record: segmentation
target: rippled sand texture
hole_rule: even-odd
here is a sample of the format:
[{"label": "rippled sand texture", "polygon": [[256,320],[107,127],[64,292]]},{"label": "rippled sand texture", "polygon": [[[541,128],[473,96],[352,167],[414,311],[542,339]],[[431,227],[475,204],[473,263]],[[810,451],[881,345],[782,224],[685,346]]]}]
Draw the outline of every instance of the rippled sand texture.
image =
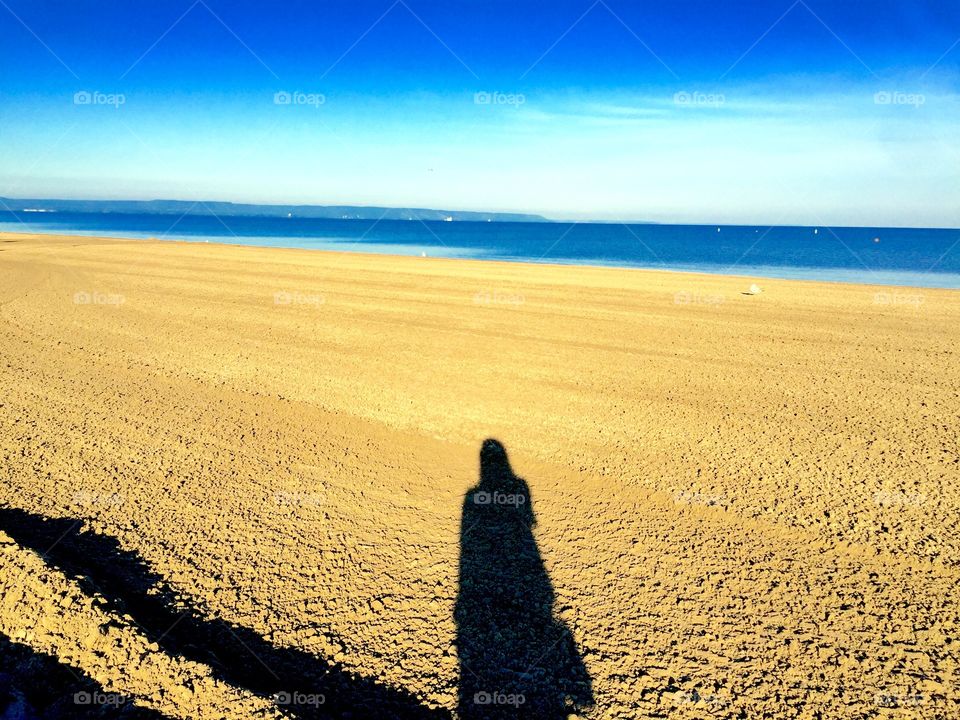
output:
[{"label": "rippled sand texture", "polygon": [[[154,242],[0,234],[0,670],[0,699],[71,717],[103,717],[72,697],[126,700],[117,716],[182,718],[317,717],[527,717],[571,712],[595,718],[959,718],[960,492],[958,456],[960,292],[764,281],[762,295],[743,295],[752,279]],[[525,494],[523,505],[472,500],[489,488],[502,497]],[[481,448],[488,437],[501,447],[481,467]],[[509,704],[516,688],[527,689],[531,704]]]}]

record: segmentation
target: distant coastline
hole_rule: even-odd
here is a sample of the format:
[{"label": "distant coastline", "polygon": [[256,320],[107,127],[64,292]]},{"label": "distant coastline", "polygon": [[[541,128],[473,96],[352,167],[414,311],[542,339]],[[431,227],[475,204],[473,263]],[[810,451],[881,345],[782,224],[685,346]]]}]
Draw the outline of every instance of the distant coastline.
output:
[{"label": "distant coastline", "polygon": [[82,213],[218,216],[229,217],[254,217],[359,220],[408,220],[498,222],[553,222],[543,216],[526,213],[495,212],[343,205],[284,205],[238,203],[218,201],[160,200],[87,200],[12,198],[0,197],[0,209],[16,212],[49,213],[63,212]]}]

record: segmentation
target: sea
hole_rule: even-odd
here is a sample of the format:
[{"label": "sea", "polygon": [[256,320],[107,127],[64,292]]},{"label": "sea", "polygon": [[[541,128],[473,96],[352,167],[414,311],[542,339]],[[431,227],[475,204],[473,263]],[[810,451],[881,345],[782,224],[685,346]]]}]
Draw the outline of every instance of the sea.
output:
[{"label": "sea", "polygon": [[864,227],[635,224],[579,222],[501,222],[329,219],[284,217],[0,211],[0,231],[48,233],[221,243],[258,246],[558,264],[642,268],[744,276],[916,287],[960,289],[960,229],[940,229]]}]

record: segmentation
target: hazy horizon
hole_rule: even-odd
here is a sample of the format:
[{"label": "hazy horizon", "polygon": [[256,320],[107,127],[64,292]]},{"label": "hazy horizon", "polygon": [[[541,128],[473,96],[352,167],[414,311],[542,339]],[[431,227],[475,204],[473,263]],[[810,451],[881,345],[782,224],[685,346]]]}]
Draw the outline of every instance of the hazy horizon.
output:
[{"label": "hazy horizon", "polygon": [[[0,200],[36,201],[119,202],[150,202],[195,203],[199,205],[206,203],[227,203],[240,206],[251,205],[266,207],[278,207],[297,206],[322,208],[327,207],[369,208],[393,210],[412,210],[527,215],[541,218],[521,222],[543,222],[565,224],[573,223],[586,224],[634,224],[689,225],[710,227],[716,225],[755,227],[825,227],[842,228],[869,227],[899,229],[930,229],[959,230],[960,225],[943,226],[929,225],[861,225],[797,223],[776,223],[762,222],[728,223],[708,221],[700,222],[675,222],[626,217],[568,217],[538,213],[525,210],[510,210],[485,207],[471,208],[412,206],[383,206],[353,203],[334,204],[275,202],[262,203],[242,200],[207,198],[198,199],[125,197],[49,197],[45,198],[29,197],[6,197],[0,196]],[[366,218],[341,218],[350,221],[367,222]],[[20,211],[11,207],[0,207],[0,211]],[[459,222],[484,222],[480,220],[455,219]],[[423,218],[425,222],[437,221],[430,218]],[[384,217],[383,223],[391,219]]]}]

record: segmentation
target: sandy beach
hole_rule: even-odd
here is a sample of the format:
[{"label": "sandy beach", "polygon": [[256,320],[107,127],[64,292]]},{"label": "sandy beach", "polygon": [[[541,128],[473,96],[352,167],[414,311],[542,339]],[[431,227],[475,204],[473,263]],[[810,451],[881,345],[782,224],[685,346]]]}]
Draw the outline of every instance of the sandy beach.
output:
[{"label": "sandy beach", "polygon": [[[741,277],[93,238],[0,234],[0,625],[1,655],[32,657],[54,687],[126,698],[123,717],[214,718],[354,716],[411,717],[526,717],[540,699],[561,697],[577,718],[960,718],[960,513],[960,291],[752,279]],[[532,697],[520,704],[498,672],[511,663]],[[483,614],[487,596],[515,615],[508,632]]]}]

